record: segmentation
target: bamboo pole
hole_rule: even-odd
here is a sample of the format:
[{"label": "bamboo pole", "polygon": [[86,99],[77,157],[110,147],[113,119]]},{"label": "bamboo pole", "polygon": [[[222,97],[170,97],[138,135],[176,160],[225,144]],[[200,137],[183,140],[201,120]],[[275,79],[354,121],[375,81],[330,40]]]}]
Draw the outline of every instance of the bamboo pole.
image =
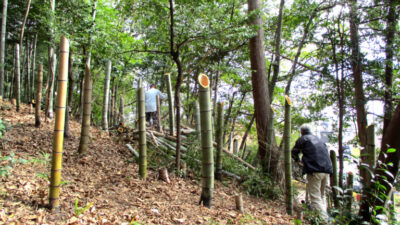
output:
[{"label": "bamboo pole", "polygon": [[353,178],[354,176],[352,172],[350,172],[348,173],[347,182],[347,189],[346,193],[347,197],[347,202],[346,207],[348,212],[351,212],[353,200]]},{"label": "bamboo pole", "polygon": [[52,158],[52,162],[50,184],[50,193],[49,198],[50,208],[54,210],[58,209],[59,205],[60,186],[61,178],[62,160],[64,124],[65,120],[65,110],[67,90],[68,61],[69,48],[69,44],[68,40],[62,35],[60,46],[60,71],[58,79],[58,86],[56,108],[55,128],[54,133],[53,151]]},{"label": "bamboo pole", "polygon": [[84,83],[84,104],[82,121],[81,134],[80,142],[79,147],[79,151],[78,149],[79,154],[85,154],[87,151],[89,142],[90,128],[91,105],[92,89],[92,81],[90,69],[88,64],[86,64],[86,71]]},{"label": "bamboo pole", "polygon": [[284,152],[285,164],[285,168],[286,194],[285,192],[286,200],[286,209],[288,214],[291,215],[293,214],[293,197],[292,176],[292,171],[290,146],[291,126],[291,103],[290,99],[288,95],[285,95],[286,100],[285,103],[285,114],[284,135],[283,133],[284,141]]},{"label": "bamboo pole", "polygon": [[330,156],[332,164],[333,169],[333,173],[330,177],[330,182],[332,189],[333,199],[335,208],[338,209],[339,205],[339,200],[337,196],[338,196],[337,190],[334,188],[332,187],[337,186],[338,186],[338,176],[337,159],[336,152],[332,150],[330,152]]},{"label": "bamboo pole", "polygon": [[161,107],[160,96],[158,95],[156,95],[157,111],[157,131],[160,132],[161,132]]},{"label": "bamboo pole", "polygon": [[141,85],[141,80],[140,80],[137,92],[138,98],[137,96],[138,101],[139,119],[139,174],[141,178],[146,178],[147,176],[147,156],[146,129],[145,107],[145,94],[144,89]]},{"label": "bamboo pole", "polygon": [[19,112],[20,108],[20,97],[21,93],[20,82],[20,52],[19,48],[20,48],[19,44],[15,44],[15,59],[16,59],[14,71],[15,71],[15,75],[14,92],[14,97],[16,100],[16,111]]},{"label": "bamboo pole", "polygon": [[42,86],[43,76],[43,64],[39,64],[38,75],[36,81],[36,96],[35,103],[36,101],[35,110],[35,125],[36,127],[40,127],[41,123],[40,117],[41,101]]},{"label": "bamboo pole", "polygon": [[167,86],[168,99],[169,107],[169,127],[170,135],[173,136],[174,134],[174,124],[175,126],[174,116],[173,101],[172,88],[170,76],[170,73],[166,73],[165,76],[166,76]]},{"label": "bamboo pole", "polygon": [[124,123],[124,103],[125,105],[124,101],[124,97],[121,95],[120,96],[119,114],[119,121],[120,123]]},{"label": "bamboo pole", "polygon": [[200,74],[198,78],[200,86],[199,92],[200,108],[201,135],[202,159],[202,191],[200,201],[200,205],[202,202],[204,206],[210,208],[212,204],[213,193],[214,185],[214,166],[213,151],[212,128],[212,113],[210,97],[209,85],[209,81],[208,77],[204,74]]},{"label": "bamboo pole", "polygon": [[233,153],[236,155],[238,155],[238,149],[239,151],[238,147],[239,148],[238,144],[238,140],[236,139],[234,139],[233,142]]},{"label": "bamboo pole", "polygon": [[110,80],[111,68],[112,64],[110,59],[108,59],[107,62],[106,68],[106,72],[104,88],[103,104],[102,119],[102,126],[103,130],[108,130],[108,118],[109,102],[109,98]]},{"label": "bamboo pole", "polygon": [[217,153],[216,160],[216,166],[215,179],[222,181],[222,159],[223,139],[223,133],[224,131],[223,126],[224,116],[223,112],[224,102],[219,102],[217,105],[217,114],[216,141],[217,145],[216,152]]}]

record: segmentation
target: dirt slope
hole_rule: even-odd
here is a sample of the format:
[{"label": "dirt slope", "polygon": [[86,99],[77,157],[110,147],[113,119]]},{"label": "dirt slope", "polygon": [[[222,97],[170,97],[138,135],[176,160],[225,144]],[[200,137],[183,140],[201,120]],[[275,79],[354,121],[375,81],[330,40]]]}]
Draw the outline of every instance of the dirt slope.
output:
[{"label": "dirt slope", "polygon": [[[220,183],[216,183],[213,207],[208,209],[198,205],[201,190],[198,179],[189,176],[184,179],[176,177],[170,174],[171,183],[167,184],[159,179],[156,171],[150,170],[146,181],[139,179],[137,165],[127,161],[132,158],[129,152],[123,144],[118,144],[107,134],[96,128],[91,129],[92,140],[89,146],[89,153],[81,158],[77,153],[79,143],[80,125],[75,121],[70,122],[72,138],[64,141],[63,167],[62,172],[61,204],[59,213],[51,213],[45,206],[48,202],[49,183],[48,178],[50,167],[54,122],[43,123],[41,128],[34,128],[34,114],[28,114],[28,108],[24,104],[20,113],[16,113],[14,109],[8,102],[4,102],[0,113],[0,117],[10,128],[0,140],[0,169],[10,166],[7,172],[9,176],[0,176],[0,224],[292,224],[292,218],[284,213],[284,207],[281,203],[261,200],[244,194],[245,216],[235,211],[234,196],[237,192],[232,188],[226,187]],[[92,205],[80,214],[76,216],[76,209],[81,209],[90,204]],[[78,208],[74,206],[78,199]]]}]

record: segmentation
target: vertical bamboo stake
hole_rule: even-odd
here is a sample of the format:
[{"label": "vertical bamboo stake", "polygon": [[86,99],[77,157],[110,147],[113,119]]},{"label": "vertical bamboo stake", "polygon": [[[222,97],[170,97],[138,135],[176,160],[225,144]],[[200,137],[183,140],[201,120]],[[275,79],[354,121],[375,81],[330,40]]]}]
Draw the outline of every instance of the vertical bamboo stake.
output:
[{"label": "vertical bamboo stake", "polygon": [[235,196],[236,209],[240,212],[242,213],[244,212],[243,207],[243,201],[242,196],[243,195],[239,194]]},{"label": "vertical bamboo stake", "polygon": [[43,76],[43,64],[39,64],[38,75],[36,81],[36,96],[35,103],[36,101],[35,110],[35,125],[36,127],[40,127],[41,123],[40,117],[41,99],[42,86]]},{"label": "vertical bamboo stake", "polygon": [[102,126],[103,130],[108,130],[108,116],[109,98],[110,81],[111,67],[111,59],[107,60],[106,71],[105,81],[104,90],[103,102],[102,121]]},{"label": "vertical bamboo stake", "polygon": [[156,96],[157,110],[157,129],[160,133],[161,131],[161,107],[160,96],[158,95]]},{"label": "vertical bamboo stake", "polygon": [[223,126],[224,116],[223,112],[224,102],[220,102],[217,104],[217,108],[216,135],[216,141],[217,145],[216,154],[216,166],[215,179],[222,181],[222,159],[223,139]]},{"label": "vertical bamboo stake", "polygon": [[199,136],[200,139],[200,132],[201,128],[200,127],[200,113],[199,102],[196,100],[194,103],[194,110],[195,124],[196,132],[198,132]]},{"label": "vertical bamboo stake", "polygon": [[347,193],[346,191],[347,199],[347,205],[346,205],[348,213],[349,212],[351,212],[353,199],[353,173],[351,172],[348,173],[347,182]]},{"label": "vertical bamboo stake", "polygon": [[339,200],[337,196],[337,191],[334,187],[333,189],[334,186],[338,186],[338,174],[337,163],[337,159],[336,152],[332,150],[330,152],[330,157],[332,164],[333,169],[333,173],[330,177],[330,181],[333,197],[334,205],[337,210],[339,206]]},{"label": "vertical bamboo stake", "polygon": [[84,154],[87,152],[89,141],[90,125],[91,107],[92,85],[92,81],[90,69],[88,64],[86,64],[85,78],[84,85],[84,100],[83,115],[82,120],[81,135],[79,147],[79,151],[78,149],[79,154]]},{"label": "vertical bamboo stake", "polygon": [[204,74],[200,74],[198,78],[200,86],[199,92],[200,104],[201,135],[202,159],[202,191],[200,201],[200,205],[203,201],[203,206],[210,208],[212,204],[213,193],[214,185],[214,163],[213,159],[212,128],[212,113],[210,97],[209,85],[209,81],[208,77]]},{"label": "vertical bamboo stake", "polygon": [[169,123],[170,135],[173,136],[174,134],[174,127],[175,125],[174,116],[173,101],[172,88],[170,76],[170,73],[166,73],[165,76],[166,76],[167,86],[168,99],[169,107]]},{"label": "vertical bamboo stake", "polygon": [[124,123],[124,98],[121,94],[120,96],[120,100],[119,111],[120,118],[119,121],[120,123]]},{"label": "vertical bamboo stake", "polygon": [[239,148],[238,144],[238,140],[236,139],[235,139],[233,141],[233,152],[236,156],[238,153],[238,146]]},{"label": "vertical bamboo stake", "polygon": [[63,143],[63,139],[65,116],[65,110],[67,91],[68,60],[69,48],[69,43],[67,39],[62,35],[60,46],[60,71],[58,79],[58,86],[56,108],[55,128],[54,133],[54,137],[52,159],[51,175],[50,184],[50,190],[49,201],[51,209],[56,210],[59,206],[60,184],[61,179],[62,159]]},{"label": "vertical bamboo stake", "polygon": [[284,133],[283,135],[285,139],[284,140],[284,147],[285,169],[285,176],[286,186],[286,209],[288,214],[291,215],[293,214],[293,196],[292,177],[292,173],[291,156],[290,147],[291,125],[291,103],[290,99],[288,95],[285,95],[286,100],[285,103],[285,116]]},{"label": "vertical bamboo stake", "polygon": [[16,100],[16,111],[19,112],[20,108],[20,87],[20,52],[19,48],[20,48],[19,44],[16,44],[15,47],[15,54],[16,58],[15,67],[14,72],[15,70],[15,74],[14,93],[14,97]]},{"label": "vertical bamboo stake", "polygon": [[141,84],[141,79],[140,79],[138,88],[137,93],[139,117],[139,174],[141,178],[146,178],[147,176],[147,152],[146,133],[146,128],[145,107],[145,94],[144,89]]}]

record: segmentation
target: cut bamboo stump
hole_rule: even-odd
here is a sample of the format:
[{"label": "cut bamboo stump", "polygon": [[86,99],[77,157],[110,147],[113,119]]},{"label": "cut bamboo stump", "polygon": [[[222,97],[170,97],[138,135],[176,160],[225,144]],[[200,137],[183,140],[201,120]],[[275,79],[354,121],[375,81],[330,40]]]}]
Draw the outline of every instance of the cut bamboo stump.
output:
[{"label": "cut bamboo stump", "polygon": [[242,213],[244,213],[243,206],[243,201],[242,196],[243,195],[239,194],[235,196],[236,210],[237,210]]}]

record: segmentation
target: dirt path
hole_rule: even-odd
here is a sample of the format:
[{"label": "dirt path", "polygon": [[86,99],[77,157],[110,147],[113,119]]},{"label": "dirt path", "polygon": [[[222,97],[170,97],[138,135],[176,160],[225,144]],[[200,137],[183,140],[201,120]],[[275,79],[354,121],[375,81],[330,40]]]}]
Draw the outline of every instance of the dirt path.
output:
[{"label": "dirt path", "polygon": [[[123,144],[116,144],[109,135],[96,128],[91,129],[91,140],[88,154],[81,158],[77,153],[79,142],[80,126],[75,120],[70,123],[72,137],[64,142],[64,146],[60,211],[54,215],[44,207],[48,202],[49,176],[54,123],[43,123],[41,128],[34,128],[34,114],[28,114],[28,108],[24,104],[20,113],[16,113],[10,104],[4,102],[3,107],[0,111],[0,119],[10,127],[0,140],[0,169],[10,168],[0,178],[0,224],[136,224],[180,224],[292,224],[292,218],[284,213],[284,206],[278,201],[274,202],[261,200],[244,194],[245,216],[235,210],[234,196],[237,190],[225,186],[216,182],[214,196],[213,207],[209,209],[198,205],[201,189],[198,179],[190,176],[184,179],[170,175],[171,183],[167,184],[158,179],[156,171],[149,170],[149,176],[147,180],[141,180],[138,176],[138,168],[136,164],[127,162],[132,157]],[[76,211],[90,204],[91,205],[78,216]],[[79,207],[74,207],[77,200]]]}]

